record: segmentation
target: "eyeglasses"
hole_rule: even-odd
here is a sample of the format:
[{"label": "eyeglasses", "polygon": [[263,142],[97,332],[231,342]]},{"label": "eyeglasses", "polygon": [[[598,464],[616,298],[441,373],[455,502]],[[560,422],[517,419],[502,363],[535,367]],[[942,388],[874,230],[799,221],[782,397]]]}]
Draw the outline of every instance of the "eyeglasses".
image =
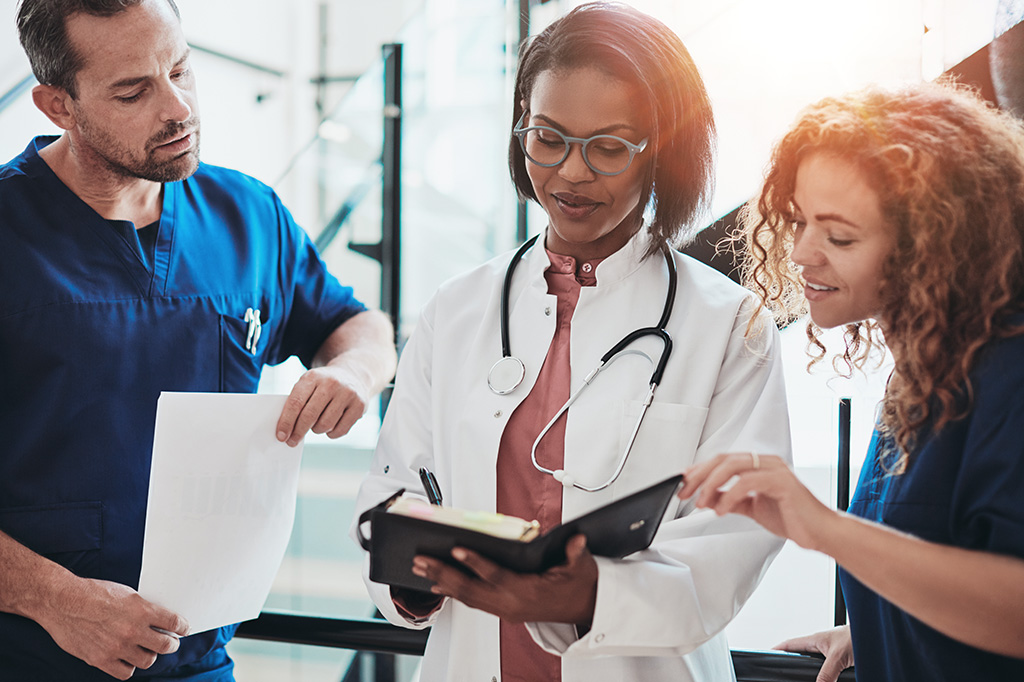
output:
[{"label": "eyeglasses", "polygon": [[583,159],[588,167],[596,173],[608,176],[620,175],[629,168],[635,155],[645,150],[649,138],[645,138],[637,145],[617,136],[604,134],[584,138],[570,137],[556,129],[546,126],[521,127],[527,115],[525,110],[513,130],[513,134],[517,137],[524,154],[532,163],[544,167],[552,167],[561,164],[568,156],[571,144],[576,143],[581,145]]}]

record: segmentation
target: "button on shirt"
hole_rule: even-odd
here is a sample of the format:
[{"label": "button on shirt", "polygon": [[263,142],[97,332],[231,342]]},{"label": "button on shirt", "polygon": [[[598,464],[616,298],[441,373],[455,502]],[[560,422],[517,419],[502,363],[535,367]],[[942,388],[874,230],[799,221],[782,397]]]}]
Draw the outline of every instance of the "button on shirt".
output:
[{"label": "button on shirt", "polygon": [[[562,522],[562,485],[533,466],[530,454],[537,436],[570,396],[571,375],[570,358],[571,320],[583,286],[596,286],[595,270],[601,259],[584,262],[578,267],[574,258],[547,251],[551,266],[545,272],[549,293],[557,297],[555,331],[549,349],[533,389],[513,413],[502,435],[497,461],[497,512],[538,521],[543,532]],[[561,658],[542,650],[534,641],[523,624],[502,621],[500,627],[501,670],[503,682],[561,680]],[[537,461],[547,469],[556,470],[563,467],[566,416],[562,415],[540,442],[537,449]]]}]

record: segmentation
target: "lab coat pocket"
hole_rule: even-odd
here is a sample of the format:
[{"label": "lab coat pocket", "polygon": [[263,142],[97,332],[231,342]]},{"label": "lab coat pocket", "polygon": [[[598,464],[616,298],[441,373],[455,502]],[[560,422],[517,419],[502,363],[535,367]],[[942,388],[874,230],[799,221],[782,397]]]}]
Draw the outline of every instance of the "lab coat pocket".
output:
[{"label": "lab coat pocket", "polygon": [[254,324],[250,310],[246,312],[250,319],[220,314],[220,365],[219,388],[220,392],[235,393],[253,393],[257,389],[263,365],[263,352],[268,338],[266,326],[258,321]]},{"label": "lab coat pocket", "polygon": [[63,566],[79,576],[88,577],[99,575],[100,567],[100,550],[102,546],[103,511],[101,502],[95,501],[28,507],[0,509],[0,529],[11,537],[31,550]]},{"label": "lab coat pocket", "polygon": [[[630,454],[616,487],[616,495],[625,494],[681,472],[691,464],[694,458],[708,412],[707,408],[681,404],[654,402],[649,407],[638,432]],[[621,419],[619,444],[620,452],[624,451],[642,410],[642,401],[624,402]]]}]

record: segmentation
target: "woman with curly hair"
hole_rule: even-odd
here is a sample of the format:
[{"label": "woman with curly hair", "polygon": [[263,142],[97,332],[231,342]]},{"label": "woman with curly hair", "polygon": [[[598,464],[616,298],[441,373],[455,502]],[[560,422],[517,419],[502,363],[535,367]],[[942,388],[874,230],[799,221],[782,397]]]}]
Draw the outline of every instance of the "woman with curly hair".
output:
[{"label": "woman with curly hair", "polygon": [[826,654],[820,680],[831,681],[854,660],[861,680],[1024,680],[1024,406],[1024,126],[963,88],[949,83],[913,86],[893,93],[875,89],[822,101],[808,109],[775,148],[758,202],[747,207],[743,224],[746,280],[779,319],[791,320],[809,308],[808,337],[817,350],[813,363],[825,356],[819,330],[845,325],[845,349],[835,362],[848,371],[864,365],[873,349],[888,348],[894,361],[871,447],[848,515],[825,507],[802,485],[781,458],[755,453],[728,453],[689,469],[682,496],[719,513],[742,513],[801,546],[830,554],[839,565],[851,626],[783,643],[782,648]]}]

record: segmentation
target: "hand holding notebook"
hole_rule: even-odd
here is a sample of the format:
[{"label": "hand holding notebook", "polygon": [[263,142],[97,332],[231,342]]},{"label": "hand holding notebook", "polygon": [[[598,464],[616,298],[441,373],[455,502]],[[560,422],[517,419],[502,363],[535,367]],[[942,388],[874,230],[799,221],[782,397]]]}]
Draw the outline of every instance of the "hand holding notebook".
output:
[{"label": "hand holding notebook", "polygon": [[[370,579],[377,582],[424,591],[430,590],[430,582],[411,573],[413,558],[418,555],[430,556],[456,565],[450,555],[454,546],[467,548],[507,569],[521,573],[540,573],[565,561],[565,545],[576,534],[586,535],[587,547],[593,555],[618,558],[646,548],[652,541],[667,507],[682,481],[682,475],[677,475],[539,534],[535,523],[499,514],[461,510],[429,505],[419,500],[401,497],[403,490],[361,515],[358,532],[361,545],[370,552]],[[369,538],[364,534],[363,527],[367,522],[371,525]]]}]

